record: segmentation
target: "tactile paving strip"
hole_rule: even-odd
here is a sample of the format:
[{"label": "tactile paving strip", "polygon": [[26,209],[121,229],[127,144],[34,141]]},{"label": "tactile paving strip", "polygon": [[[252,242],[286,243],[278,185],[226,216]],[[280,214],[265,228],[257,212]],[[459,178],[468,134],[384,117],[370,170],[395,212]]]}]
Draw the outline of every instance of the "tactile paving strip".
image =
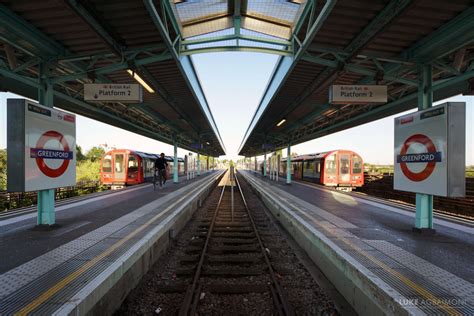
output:
[{"label": "tactile paving strip", "polygon": [[447,289],[454,294],[469,299],[470,303],[474,305],[474,285],[445,270],[440,268],[421,258],[408,252],[401,248],[383,240],[366,240],[365,242],[404,265],[407,268],[431,280],[435,283]]},{"label": "tactile paving strip", "polygon": [[[465,315],[474,315],[474,306],[471,302],[472,294],[472,284],[455,276],[448,272],[400,248],[385,241],[379,241],[361,240],[352,235],[356,238],[334,238],[334,234],[328,232],[346,235],[343,229],[328,229],[326,225],[319,223],[307,214],[297,213],[315,228],[330,238],[333,242],[384,282],[400,293],[406,300],[398,303],[410,309],[411,307],[420,309],[428,314],[434,314],[439,315],[443,314],[458,313]],[[294,206],[298,205],[299,199],[294,197],[284,199],[287,205]],[[281,190],[274,187],[265,186],[269,191],[280,192],[273,195],[278,197]],[[327,219],[334,224],[338,222]]]},{"label": "tactile paving strip", "polygon": [[[152,206],[147,209],[143,207],[112,222],[80,237],[18,267],[0,276],[0,315],[8,315],[12,314],[25,306],[47,290],[73,273],[101,254],[140,226],[136,224],[138,219],[143,218],[147,221],[152,217],[164,211],[169,203],[174,201],[172,197],[161,198],[160,203],[152,202]],[[79,276],[56,293],[52,293],[50,298],[34,310],[34,314],[42,315],[51,314],[64,304],[68,304],[68,300],[97,276],[103,272],[121,256],[130,252],[139,239],[157,227],[167,217],[159,217],[153,223],[119,246],[112,252],[84,271]],[[207,180],[202,179],[179,193],[181,197],[188,192],[200,187],[200,183]]]}]

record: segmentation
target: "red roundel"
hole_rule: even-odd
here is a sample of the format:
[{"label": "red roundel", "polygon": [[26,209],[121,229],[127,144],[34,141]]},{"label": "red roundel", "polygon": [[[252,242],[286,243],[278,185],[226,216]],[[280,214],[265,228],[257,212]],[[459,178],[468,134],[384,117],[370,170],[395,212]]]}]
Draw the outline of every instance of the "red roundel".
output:
[{"label": "red roundel", "polygon": [[[426,136],[422,134],[415,134],[406,139],[401,150],[400,155],[406,155],[406,154],[411,144],[418,143],[424,145],[428,153],[436,153],[436,148],[431,139]],[[426,179],[431,175],[434,170],[436,163],[435,161],[430,161],[422,171],[417,173],[410,171],[407,166],[406,162],[401,162],[400,165],[402,171],[407,178],[413,181],[418,182],[422,181]]]},{"label": "red roundel", "polygon": [[[47,166],[43,158],[36,158],[36,162],[38,167],[45,175],[49,177],[54,178],[61,176],[67,169],[69,164],[69,160],[65,159],[61,165],[57,169],[53,169]],[[36,145],[37,148],[44,148],[46,142],[52,139],[56,139],[62,144],[64,151],[70,151],[69,146],[65,138],[61,133],[54,131],[48,131],[44,133],[39,139]]]}]

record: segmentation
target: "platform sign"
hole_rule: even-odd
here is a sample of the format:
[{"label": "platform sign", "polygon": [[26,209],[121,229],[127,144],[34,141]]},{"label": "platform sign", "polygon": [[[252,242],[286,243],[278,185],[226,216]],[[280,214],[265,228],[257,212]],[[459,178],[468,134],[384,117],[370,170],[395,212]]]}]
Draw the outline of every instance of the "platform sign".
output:
[{"label": "platform sign", "polygon": [[76,159],[75,155],[76,135],[75,115],[59,110],[43,106],[37,103],[24,99],[7,99],[7,120],[8,138],[7,145],[8,157],[7,164],[8,180],[7,187],[8,191],[19,192],[42,190],[76,185]]},{"label": "platform sign", "polygon": [[387,86],[383,85],[331,85],[329,92],[329,103],[334,104],[352,104],[383,103],[387,103]]},{"label": "platform sign", "polygon": [[465,195],[465,103],[450,102],[425,110],[395,118],[394,183],[394,189],[398,190],[442,196],[455,197],[461,197]]},{"label": "platform sign", "polygon": [[112,102],[135,103],[139,103],[143,102],[143,93],[142,86],[138,84],[113,84],[100,83],[96,84],[84,84],[84,101],[101,101]]}]

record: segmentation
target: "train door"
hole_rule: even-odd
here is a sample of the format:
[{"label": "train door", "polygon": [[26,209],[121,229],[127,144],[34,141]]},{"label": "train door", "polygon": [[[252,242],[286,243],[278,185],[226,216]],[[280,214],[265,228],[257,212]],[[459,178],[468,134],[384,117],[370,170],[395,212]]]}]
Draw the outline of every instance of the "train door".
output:
[{"label": "train door", "polygon": [[131,154],[128,157],[128,168],[127,175],[128,173],[128,178],[127,182],[133,183],[137,183],[140,181],[139,176],[139,170],[138,161],[137,157]]},{"label": "train door", "polygon": [[121,181],[125,182],[125,176],[126,172],[125,167],[125,154],[123,153],[115,153],[114,156],[114,175],[115,181]]},{"label": "train door", "polygon": [[349,183],[351,182],[350,175],[350,155],[347,153],[343,153],[339,155],[339,183]]}]

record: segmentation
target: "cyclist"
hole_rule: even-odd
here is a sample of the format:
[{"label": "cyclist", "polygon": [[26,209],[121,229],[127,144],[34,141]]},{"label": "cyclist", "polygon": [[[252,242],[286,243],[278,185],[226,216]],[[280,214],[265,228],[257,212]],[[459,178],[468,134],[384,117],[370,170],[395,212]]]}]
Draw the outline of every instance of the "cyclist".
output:
[{"label": "cyclist", "polygon": [[166,178],[166,169],[168,165],[167,161],[166,161],[164,153],[161,153],[159,158],[155,160],[155,175],[158,174],[159,184],[160,182],[160,187],[162,187],[162,184],[165,184],[167,179]]}]

